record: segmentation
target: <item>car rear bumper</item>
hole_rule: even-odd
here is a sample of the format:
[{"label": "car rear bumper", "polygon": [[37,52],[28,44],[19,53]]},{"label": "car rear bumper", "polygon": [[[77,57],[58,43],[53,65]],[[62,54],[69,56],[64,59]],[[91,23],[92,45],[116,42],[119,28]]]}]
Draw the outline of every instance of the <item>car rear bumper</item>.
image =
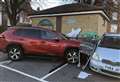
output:
[{"label": "car rear bumper", "polygon": [[[120,79],[120,68],[118,72],[108,70],[104,68],[104,64],[105,66],[106,64],[92,60],[90,62],[90,69],[96,72],[109,76],[113,77],[118,78]],[[100,63],[101,63],[101,65],[97,64]],[[102,67],[102,65],[103,65],[103,66]]]}]

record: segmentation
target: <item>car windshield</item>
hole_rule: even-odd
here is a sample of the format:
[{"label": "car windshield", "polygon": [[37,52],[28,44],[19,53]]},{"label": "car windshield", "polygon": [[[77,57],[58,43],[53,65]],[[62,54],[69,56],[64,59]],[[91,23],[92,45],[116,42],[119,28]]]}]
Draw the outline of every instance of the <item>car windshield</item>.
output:
[{"label": "car windshield", "polygon": [[120,49],[120,36],[105,36],[101,41],[99,45],[99,47],[102,47],[116,49]]}]

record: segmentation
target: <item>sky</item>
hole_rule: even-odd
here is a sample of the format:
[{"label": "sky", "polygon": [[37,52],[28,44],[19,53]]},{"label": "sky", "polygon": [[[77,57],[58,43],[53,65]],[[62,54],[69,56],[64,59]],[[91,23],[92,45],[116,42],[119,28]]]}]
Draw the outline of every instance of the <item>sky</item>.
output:
[{"label": "sky", "polygon": [[[39,6],[41,9],[42,10],[48,8],[54,7],[59,5],[63,4],[62,0],[31,0],[31,5],[34,10],[36,10]],[[73,0],[68,0],[68,2],[71,2]],[[2,0],[3,2],[5,1],[3,0]]]},{"label": "sky", "polygon": [[[53,7],[64,4],[66,3],[61,0],[31,0],[31,5],[34,10],[36,10],[39,6],[41,10]],[[70,3],[74,2],[72,1],[74,0],[67,0],[67,4]],[[42,3],[42,4],[41,5],[41,3]]]}]

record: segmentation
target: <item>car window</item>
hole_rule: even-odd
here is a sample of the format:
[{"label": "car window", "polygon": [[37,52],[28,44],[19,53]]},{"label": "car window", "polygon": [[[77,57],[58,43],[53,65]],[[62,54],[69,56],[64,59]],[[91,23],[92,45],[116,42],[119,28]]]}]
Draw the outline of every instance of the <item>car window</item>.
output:
[{"label": "car window", "polygon": [[105,36],[102,40],[99,45],[100,47],[111,48],[116,49],[120,49],[120,36]]},{"label": "car window", "polygon": [[32,29],[17,29],[15,33],[15,35],[20,36],[33,38],[38,38],[36,39],[41,38],[41,34],[42,34],[44,33],[40,30]]},{"label": "car window", "polygon": [[59,37],[56,33],[47,31],[43,31],[42,36],[43,39],[58,39]]}]

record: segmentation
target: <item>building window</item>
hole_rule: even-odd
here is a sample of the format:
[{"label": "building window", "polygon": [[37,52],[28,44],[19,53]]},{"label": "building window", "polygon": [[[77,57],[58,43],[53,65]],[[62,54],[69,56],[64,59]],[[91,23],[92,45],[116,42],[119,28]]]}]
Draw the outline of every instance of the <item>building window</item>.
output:
[{"label": "building window", "polygon": [[38,25],[42,26],[46,26],[50,29],[53,29],[53,25],[51,21],[48,19],[43,19],[39,21]]},{"label": "building window", "polygon": [[66,21],[65,19],[65,23],[69,25],[76,24],[77,23],[77,19],[73,17],[69,17],[69,19],[68,17]]}]

